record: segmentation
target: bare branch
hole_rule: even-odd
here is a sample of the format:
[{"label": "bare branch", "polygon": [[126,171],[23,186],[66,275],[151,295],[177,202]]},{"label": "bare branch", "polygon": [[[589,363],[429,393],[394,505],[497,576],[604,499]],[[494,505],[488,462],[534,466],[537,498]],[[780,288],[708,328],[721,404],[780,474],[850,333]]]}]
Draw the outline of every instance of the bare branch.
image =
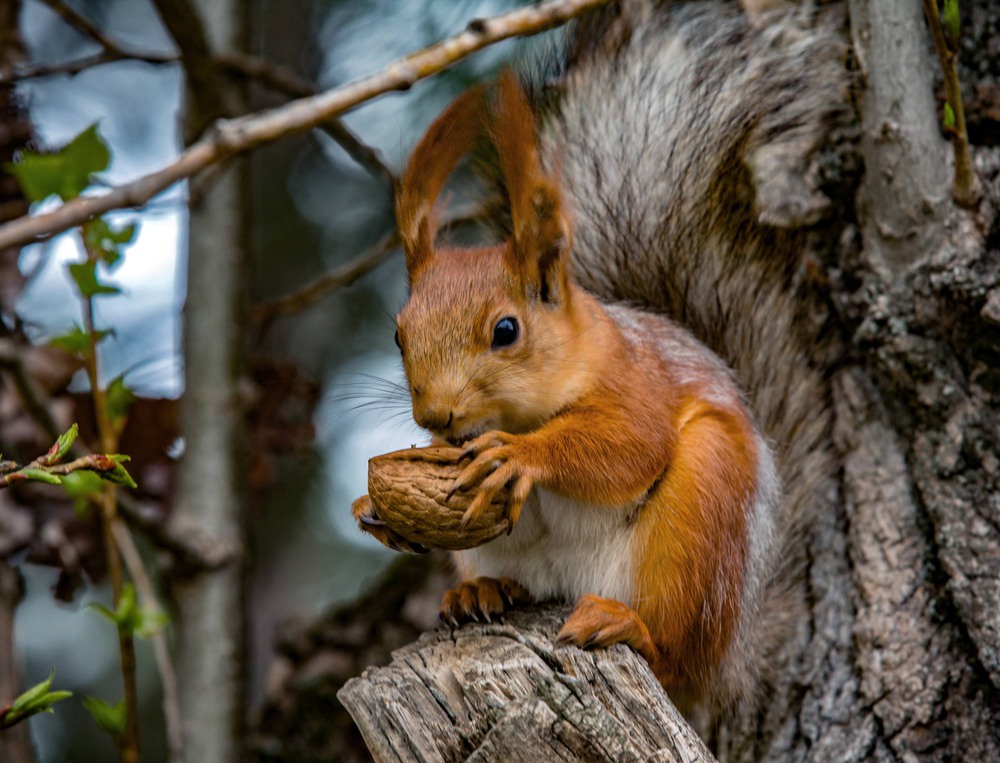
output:
[{"label": "bare branch", "polygon": [[[217,61],[231,74],[252,79],[268,88],[296,98],[310,97],[318,92],[316,87],[287,68],[258,57],[238,52],[220,54]],[[318,126],[328,134],[359,164],[367,169],[375,176],[382,179],[394,190],[399,179],[384,162],[376,150],[367,145],[338,119],[330,118]]]},{"label": "bare branch", "polygon": [[22,245],[45,239],[99,215],[120,208],[141,207],[165,189],[223,159],[316,127],[326,120],[386,92],[404,89],[489,45],[512,37],[535,34],[553,28],[586,11],[606,4],[609,0],[548,0],[537,5],[489,18],[472,21],[462,32],[399,60],[382,71],[312,97],[296,100],[282,107],[230,120],[220,121],[170,165],[101,195],[76,197],[52,212],[19,219],[0,226],[0,249]]},{"label": "bare branch", "polygon": [[100,65],[125,60],[134,60],[154,64],[174,63],[179,59],[175,53],[151,51],[144,51],[120,45],[109,37],[90,20],[60,0],[40,0],[66,23],[103,48],[100,52],[71,61],[52,64],[37,64],[14,67],[0,70],[0,84],[59,74],[75,75],[85,70]]},{"label": "bare branch", "polygon": [[39,0],[69,25],[101,46],[105,51],[114,52],[120,52],[118,46],[108,37],[89,19],[65,3],[60,0]]},{"label": "bare branch", "polygon": [[256,305],[250,313],[250,322],[265,325],[278,316],[301,311],[336,289],[352,284],[363,275],[376,267],[388,258],[400,244],[398,234],[394,232],[383,238],[371,248],[353,260],[329,272],[298,290],[282,297],[263,301]]}]

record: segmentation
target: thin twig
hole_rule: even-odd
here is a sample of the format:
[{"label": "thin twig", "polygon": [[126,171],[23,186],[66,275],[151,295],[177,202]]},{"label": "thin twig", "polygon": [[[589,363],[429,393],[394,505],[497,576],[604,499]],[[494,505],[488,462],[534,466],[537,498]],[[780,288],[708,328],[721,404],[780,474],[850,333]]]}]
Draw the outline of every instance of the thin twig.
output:
[{"label": "thin twig", "polygon": [[[117,449],[118,436],[109,418],[105,390],[100,384],[97,349],[98,337],[95,324],[93,296],[84,296],[82,300],[84,325],[88,340],[88,347],[83,359],[89,383],[101,450],[110,453]],[[121,757],[124,763],[138,763],[140,757],[136,676],[136,660],[133,634],[120,626],[117,630],[123,683],[126,718],[124,732],[117,740]],[[97,499],[101,512],[103,541],[107,560],[108,576],[111,582],[113,607],[117,609],[122,593],[124,584],[118,547],[113,534],[113,527],[117,519],[116,487],[112,484],[105,484]],[[96,255],[86,246],[88,260],[95,261]]]},{"label": "thin twig", "polygon": [[0,226],[0,249],[23,245],[48,238],[94,217],[116,209],[142,206],[165,189],[223,159],[316,127],[321,123],[381,94],[410,87],[418,81],[491,44],[513,37],[539,33],[559,25],[587,10],[606,4],[609,0],[548,0],[539,4],[486,19],[474,20],[460,33],[399,60],[382,71],[312,97],[296,100],[281,107],[218,123],[168,166],[103,194],[77,197],[51,212],[18,219]]},{"label": "thin twig", "polygon": [[111,52],[121,52],[120,48],[108,37],[89,19],[61,0],[39,0],[60,17],[64,22],[95,42],[105,50]]},{"label": "thin twig", "polygon": [[[397,231],[385,236],[369,249],[354,259],[332,270],[300,288],[281,297],[261,301],[250,310],[249,322],[265,328],[277,317],[302,311],[338,289],[350,285],[385,261],[401,244]],[[456,210],[442,222],[442,228],[453,230],[475,225],[481,221],[482,215],[478,207],[465,206]]]},{"label": "thin twig", "polygon": [[[287,67],[278,65],[259,57],[239,52],[228,52],[218,56],[219,64],[231,74],[249,78],[270,89],[295,98],[311,97],[318,92],[316,87]],[[360,165],[385,181],[395,192],[398,182],[395,173],[386,165],[377,151],[366,144],[338,119],[332,117],[318,126],[328,134]]]},{"label": "thin twig", "polygon": [[0,84],[59,74],[75,75],[87,69],[103,64],[126,60],[132,60],[155,64],[176,62],[178,57],[176,53],[153,51],[145,51],[121,45],[110,38],[89,19],[60,0],[40,0],[67,24],[100,46],[102,50],[97,53],[71,61],[52,64],[34,64],[0,70]]},{"label": "thin twig", "polygon": [[266,300],[259,303],[250,311],[250,323],[266,325],[278,316],[301,311],[336,289],[352,284],[359,278],[386,260],[400,244],[398,234],[394,232],[385,236],[371,248],[353,260],[327,273],[303,287],[282,297]]},{"label": "thin twig", "polygon": [[88,454],[65,464],[49,465],[44,462],[44,457],[36,459],[21,469],[16,463],[7,461],[1,462],[0,473],[0,488],[5,488],[12,484],[31,480],[30,471],[40,471],[51,475],[62,476],[79,471],[90,471],[98,473],[106,473],[115,469],[117,462],[105,455],[97,454]]},{"label": "thin twig", "polygon": [[[57,75],[73,76],[96,66],[125,61],[135,61],[158,65],[180,63],[180,58],[176,54],[126,50],[120,47],[116,50],[106,50],[75,60],[51,64],[29,64],[14,69],[0,70],[0,84]],[[255,56],[238,52],[225,52],[215,58],[221,68],[228,74],[244,78],[254,79],[267,88],[298,98],[314,95],[319,90],[289,69]],[[381,158],[377,151],[366,144],[339,120],[332,118],[317,126],[334,139],[356,162],[395,189],[397,177]]]},{"label": "thin twig", "polygon": [[[163,708],[168,746],[168,760],[172,763],[181,763],[183,759],[183,731],[181,717],[178,682],[164,631],[160,629],[150,637],[163,691]],[[163,613],[155,588],[129,530],[120,519],[116,519],[112,528],[115,539],[138,595],[141,606],[155,614]]]},{"label": "thin twig", "polygon": [[955,166],[953,185],[953,197],[958,204],[967,208],[976,206],[982,196],[982,188],[979,178],[972,166],[963,103],[958,76],[958,40],[950,38],[944,28],[936,0],[922,0],[925,14],[933,39],[936,52],[942,66],[946,103],[954,115],[954,124],[946,126],[953,147]]}]

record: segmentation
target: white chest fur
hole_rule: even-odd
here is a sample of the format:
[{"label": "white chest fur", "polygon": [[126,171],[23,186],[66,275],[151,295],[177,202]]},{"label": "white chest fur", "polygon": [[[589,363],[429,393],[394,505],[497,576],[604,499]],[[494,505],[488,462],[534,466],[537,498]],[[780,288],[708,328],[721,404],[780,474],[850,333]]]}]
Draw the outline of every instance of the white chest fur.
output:
[{"label": "white chest fur", "polygon": [[591,593],[629,603],[633,588],[632,552],[633,528],[628,521],[628,509],[595,506],[578,502],[536,487],[525,503],[518,525],[510,536],[502,536],[484,546],[455,554],[456,565],[463,580],[481,576],[512,578],[525,587],[536,600],[555,598],[574,601],[583,594]]}]

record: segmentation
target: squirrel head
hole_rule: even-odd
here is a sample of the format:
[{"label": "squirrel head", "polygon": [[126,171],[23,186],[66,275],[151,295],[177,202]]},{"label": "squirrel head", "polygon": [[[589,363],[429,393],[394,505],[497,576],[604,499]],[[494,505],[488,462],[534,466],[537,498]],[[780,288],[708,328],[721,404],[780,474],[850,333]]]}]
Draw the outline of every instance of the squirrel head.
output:
[{"label": "squirrel head", "polygon": [[[534,116],[514,75],[507,71],[499,77],[492,109],[487,108],[487,89],[478,86],[462,95],[434,122],[415,149],[400,184],[396,213],[410,284],[409,299],[398,314],[396,339],[401,351],[417,423],[441,439],[459,443],[492,429],[517,433],[532,430],[574,400],[583,372],[573,350],[580,322],[567,269],[571,232],[557,183],[543,172],[539,158]],[[500,245],[477,248],[436,247],[434,205],[444,183],[485,127],[496,147],[507,188],[513,231],[509,240]]]}]

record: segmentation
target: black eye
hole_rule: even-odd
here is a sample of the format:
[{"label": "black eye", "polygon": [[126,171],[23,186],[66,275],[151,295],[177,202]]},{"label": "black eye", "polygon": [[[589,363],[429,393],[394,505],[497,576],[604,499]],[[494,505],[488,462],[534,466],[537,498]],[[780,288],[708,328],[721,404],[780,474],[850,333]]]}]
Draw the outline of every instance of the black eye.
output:
[{"label": "black eye", "polygon": [[501,319],[497,322],[493,330],[492,347],[494,349],[508,346],[514,343],[518,339],[519,333],[519,327],[515,318],[507,316]]},{"label": "black eye", "polygon": [[402,345],[400,339],[398,330],[396,330],[394,335],[394,339],[395,343],[402,353]]}]

